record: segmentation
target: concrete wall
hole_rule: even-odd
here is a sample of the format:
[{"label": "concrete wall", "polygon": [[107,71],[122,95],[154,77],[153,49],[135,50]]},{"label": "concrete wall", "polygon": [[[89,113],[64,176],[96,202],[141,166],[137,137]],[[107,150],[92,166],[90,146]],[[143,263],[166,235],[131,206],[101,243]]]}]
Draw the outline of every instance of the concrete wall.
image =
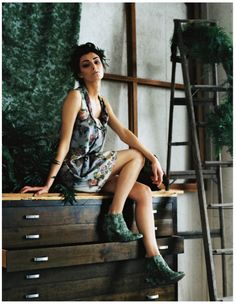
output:
[{"label": "concrete wall", "polygon": [[[233,37],[233,3],[208,3],[202,5],[203,11],[203,18],[213,19],[218,21],[219,26],[223,27],[228,34]],[[223,180],[223,194],[224,202],[229,203],[233,203],[233,172],[232,168],[225,168],[222,170]],[[233,242],[233,215],[232,210],[224,210],[225,234],[225,248],[232,248]],[[227,286],[227,295],[233,295],[233,256],[226,256]],[[217,201],[217,188],[215,183],[208,183],[208,201],[213,203]],[[215,258],[217,269],[216,268],[218,289],[220,293],[222,293],[221,276],[221,257],[219,256]],[[212,211],[210,221],[212,227],[219,228],[219,219],[217,211]],[[218,69],[218,73],[219,83],[223,82],[226,78],[226,74],[221,65],[219,65]],[[222,153],[222,160],[230,160],[233,158],[226,152],[225,148]],[[213,245],[214,248],[221,248],[219,239],[215,239]],[[212,145],[210,147],[211,154],[214,159],[214,149]],[[224,96],[220,95],[220,100]]]},{"label": "concrete wall", "polygon": [[[173,31],[173,18],[186,18],[186,7],[184,3],[136,3],[137,33],[137,67],[138,77],[151,78],[170,82],[171,76],[170,47],[170,41]],[[126,75],[127,71],[126,32],[125,10],[124,3],[83,3],[81,21],[80,44],[90,41],[105,49],[110,63],[106,72]],[[168,125],[170,90],[138,86],[138,121],[139,127],[138,131],[140,141],[155,153],[159,158],[164,169],[166,165]],[[179,300],[189,301],[196,300],[207,300],[208,296],[202,241],[198,240],[185,240],[185,253],[179,256],[179,270],[183,270],[186,274],[185,278],[179,283]],[[197,196],[197,193],[186,193],[178,197],[178,231],[201,230]],[[108,81],[104,81],[102,87],[102,94],[107,97],[111,104],[115,113],[124,125],[128,127],[128,109],[127,88],[126,84],[121,84]],[[186,112],[185,108],[179,107],[174,114],[174,139],[183,141],[187,139],[188,135]],[[176,148],[172,154],[171,170],[179,170],[188,168],[188,151],[182,148]],[[120,149],[127,148],[110,129],[105,149]],[[177,81],[182,83],[182,74],[178,66],[177,73]],[[177,93],[180,97],[182,93]]]}]

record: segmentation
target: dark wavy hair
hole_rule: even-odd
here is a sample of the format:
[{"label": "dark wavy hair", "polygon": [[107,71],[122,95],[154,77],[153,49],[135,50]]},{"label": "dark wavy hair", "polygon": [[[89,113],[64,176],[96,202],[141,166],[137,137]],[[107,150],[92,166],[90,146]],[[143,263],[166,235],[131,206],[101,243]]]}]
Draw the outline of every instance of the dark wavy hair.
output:
[{"label": "dark wavy hair", "polygon": [[80,82],[82,85],[83,83],[83,79],[79,77],[80,69],[80,64],[79,66],[80,60],[80,58],[84,55],[89,53],[92,52],[98,55],[101,61],[104,68],[105,69],[108,65],[106,61],[105,51],[97,47],[92,43],[91,42],[87,42],[87,43],[79,45],[74,45],[73,48],[70,60],[70,67],[72,71],[74,78]]}]

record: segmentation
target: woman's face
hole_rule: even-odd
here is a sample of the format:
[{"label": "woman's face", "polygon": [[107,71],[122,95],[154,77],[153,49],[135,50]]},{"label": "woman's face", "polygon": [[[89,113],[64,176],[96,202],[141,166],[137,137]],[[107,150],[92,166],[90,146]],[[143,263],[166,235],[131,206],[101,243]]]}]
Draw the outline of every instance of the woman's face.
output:
[{"label": "woman's face", "polygon": [[86,82],[93,82],[97,80],[101,80],[103,78],[104,74],[104,68],[100,58],[96,53],[91,52],[81,56],[79,66],[80,64],[80,72],[79,77],[83,79]]}]

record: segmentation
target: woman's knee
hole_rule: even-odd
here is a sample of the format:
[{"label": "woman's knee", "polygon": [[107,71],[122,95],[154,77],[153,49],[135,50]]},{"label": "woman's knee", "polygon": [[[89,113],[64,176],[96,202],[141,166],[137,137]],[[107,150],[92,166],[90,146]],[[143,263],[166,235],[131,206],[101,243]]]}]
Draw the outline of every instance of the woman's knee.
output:
[{"label": "woman's knee", "polygon": [[130,149],[133,159],[136,161],[143,167],[145,162],[145,158],[143,154],[139,151],[135,149]]},{"label": "woman's knee", "polygon": [[149,186],[146,185],[138,182],[136,182],[133,188],[131,193],[132,199],[136,201],[137,202],[151,202],[152,196],[152,192]]}]

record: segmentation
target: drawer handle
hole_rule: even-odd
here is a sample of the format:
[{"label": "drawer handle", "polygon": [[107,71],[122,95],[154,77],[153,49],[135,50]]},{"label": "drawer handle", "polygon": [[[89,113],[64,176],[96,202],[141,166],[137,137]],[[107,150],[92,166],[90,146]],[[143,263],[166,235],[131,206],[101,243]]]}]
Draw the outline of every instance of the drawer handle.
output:
[{"label": "drawer handle", "polygon": [[35,262],[44,262],[48,261],[48,257],[44,256],[46,257],[34,257],[33,260]]},{"label": "drawer handle", "polygon": [[27,279],[36,279],[40,278],[40,274],[28,274],[24,277]]},{"label": "drawer handle", "polygon": [[159,299],[159,295],[157,294],[155,295],[146,295],[146,299],[151,301]]},{"label": "drawer handle", "polygon": [[35,234],[33,235],[25,235],[25,239],[31,240],[34,239],[39,239],[40,237],[40,235],[39,234]]},{"label": "drawer handle", "polygon": [[160,246],[159,249],[162,250],[168,249],[170,247],[167,245],[162,245],[164,246]]},{"label": "drawer handle", "polygon": [[25,219],[29,220],[30,218],[30,220],[33,219],[39,219],[40,217],[40,215],[25,215]]},{"label": "drawer handle", "polygon": [[153,214],[156,214],[157,212],[157,210],[153,210]]},{"label": "drawer handle", "polygon": [[26,294],[25,297],[27,299],[34,299],[39,298],[39,294],[37,293],[33,293],[35,294]]}]

